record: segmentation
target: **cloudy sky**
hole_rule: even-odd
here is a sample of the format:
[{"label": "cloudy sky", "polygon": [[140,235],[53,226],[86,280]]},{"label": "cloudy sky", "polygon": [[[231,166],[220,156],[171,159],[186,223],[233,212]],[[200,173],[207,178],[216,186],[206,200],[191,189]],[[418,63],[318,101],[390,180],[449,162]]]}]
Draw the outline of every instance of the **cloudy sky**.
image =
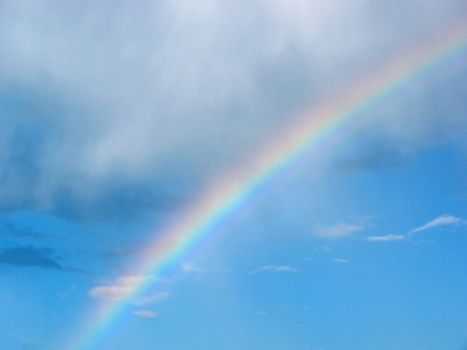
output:
[{"label": "cloudy sky", "polygon": [[[403,1],[335,0],[237,0],[109,1],[0,0],[0,348],[7,350],[254,349],[339,350],[369,349],[428,350],[467,349],[467,8],[464,0],[407,0]],[[147,246],[155,243],[168,224],[177,221],[217,180],[249,163],[267,145],[279,143],[288,129],[325,103],[340,104],[340,96],[360,90],[360,83],[411,54],[448,40],[455,31],[457,49],[437,52],[437,58],[404,79],[362,109],[342,127],[331,132],[317,152],[304,154],[270,179],[238,209],[228,214],[156,279],[133,268]],[[105,333],[97,323],[92,333],[85,327],[104,303],[125,306]],[[153,280],[147,289],[129,299],[128,293],[145,279]],[[83,338],[100,338],[83,346]]]}]

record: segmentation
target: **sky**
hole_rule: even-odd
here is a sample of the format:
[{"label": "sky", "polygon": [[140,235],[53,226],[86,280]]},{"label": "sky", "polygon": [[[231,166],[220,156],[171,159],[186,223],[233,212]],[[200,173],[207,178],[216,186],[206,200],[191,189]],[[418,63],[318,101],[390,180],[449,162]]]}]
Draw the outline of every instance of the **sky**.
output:
[{"label": "sky", "polygon": [[[393,350],[467,350],[467,28],[467,4],[462,0],[407,0],[403,1],[333,0],[237,0],[109,1],[3,0],[0,9],[0,349],[11,350],[194,350],[198,349],[345,350],[368,349]],[[153,269],[139,265],[149,246],[157,250],[167,226],[184,221],[213,185],[255,160],[257,154],[269,155],[285,136],[284,132],[306,118],[312,121],[322,104],[339,105],[342,97],[361,90],[361,81],[378,75],[387,65],[396,64],[406,56],[445,41],[462,27],[456,50],[441,51],[379,95],[322,138],[320,146],[301,153],[208,228],[204,236],[177,255],[156,275],[147,275]],[[104,321],[95,318],[104,305],[119,311]]]}]

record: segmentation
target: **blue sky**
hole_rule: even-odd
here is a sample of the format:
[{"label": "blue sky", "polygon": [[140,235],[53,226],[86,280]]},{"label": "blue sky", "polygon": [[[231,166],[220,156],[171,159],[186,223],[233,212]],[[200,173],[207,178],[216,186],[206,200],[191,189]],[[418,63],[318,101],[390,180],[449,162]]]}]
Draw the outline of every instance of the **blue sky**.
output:
[{"label": "blue sky", "polygon": [[[358,88],[354,83],[404,54],[442,38],[467,20],[466,1],[397,1],[337,0],[312,2],[293,0],[219,2],[214,0],[186,1],[84,1],[79,3],[21,0],[0,2],[0,259],[0,348],[7,350],[78,350],[82,328],[103,302],[118,302],[143,276],[132,270],[143,249],[217,178],[246,162],[264,145],[279,138],[283,129],[295,122],[301,110],[315,107],[345,87]],[[221,221],[204,240],[179,259],[143,293],[130,300],[114,324],[87,350],[176,349],[418,350],[467,349],[467,63],[467,45],[443,59],[373,103],[344,128],[332,133],[318,155],[305,155],[262,187],[244,206]]]}]

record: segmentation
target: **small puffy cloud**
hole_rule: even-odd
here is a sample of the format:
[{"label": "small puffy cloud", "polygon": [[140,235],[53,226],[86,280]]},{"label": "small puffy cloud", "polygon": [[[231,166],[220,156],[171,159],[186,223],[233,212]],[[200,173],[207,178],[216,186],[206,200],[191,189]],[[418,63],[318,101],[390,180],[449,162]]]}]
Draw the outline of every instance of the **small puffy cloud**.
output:
[{"label": "small puffy cloud", "polygon": [[140,318],[147,319],[151,319],[149,320],[155,319],[158,315],[157,313],[149,310],[138,310],[133,312],[134,315]]},{"label": "small puffy cloud", "polygon": [[387,234],[389,235],[370,236],[366,237],[365,239],[370,242],[386,242],[401,241],[406,239],[406,236],[402,235],[394,234]]},{"label": "small puffy cloud", "polygon": [[184,273],[194,274],[198,274],[206,272],[205,271],[205,269],[193,263],[189,262],[184,262],[186,263],[183,263],[181,268]]},{"label": "small puffy cloud", "polygon": [[132,288],[128,286],[116,285],[110,285],[106,286],[100,286],[92,288],[89,292],[89,294],[92,298],[99,299],[114,301],[122,300],[127,297],[131,294]]},{"label": "small puffy cloud", "polygon": [[150,276],[138,275],[129,275],[127,276],[123,276],[118,278],[116,281],[118,284],[126,286],[132,286],[143,283],[144,282],[150,278],[152,278]]},{"label": "small puffy cloud", "polygon": [[114,301],[120,300],[130,296],[137,286],[142,283],[148,278],[147,276],[137,275],[129,275],[120,277],[110,284],[99,286],[93,288],[89,291],[89,295],[93,298]]},{"label": "small puffy cloud", "polygon": [[340,223],[342,224],[338,224],[331,226],[323,227],[319,228],[314,231],[314,235],[319,237],[326,238],[341,238],[346,237],[364,230],[364,226],[345,223]]},{"label": "small puffy cloud", "polygon": [[[94,287],[89,292],[89,296],[95,299],[98,299],[110,301],[115,301],[122,300],[129,297],[141,283],[146,283],[147,279],[151,278],[150,276],[134,275],[132,276],[123,276],[108,284]],[[170,294],[166,292],[156,291],[152,291],[146,293],[132,302],[134,304],[139,306],[152,304],[160,302],[168,298]]]},{"label": "small puffy cloud", "polygon": [[348,264],[350,261],[351,260],[340,258],[333,258],[333,261],[340,264]]},{"label": "small puffy cloud", "polygon": [[466,222],[466,221],[458,217],[457,217],[450,215],[442,215],[425,224],[410,231],[411,234],[429,230],[440,227],[447,226],[456,226],[467,223]]},{"label": "small puffy cloud", "polygon": [[298,269],[294,267],[287,265],[264,265],[252,271],[251,272],[251,273],[268,272],[279,272],[290,273],[294,273],[298,272]]}]

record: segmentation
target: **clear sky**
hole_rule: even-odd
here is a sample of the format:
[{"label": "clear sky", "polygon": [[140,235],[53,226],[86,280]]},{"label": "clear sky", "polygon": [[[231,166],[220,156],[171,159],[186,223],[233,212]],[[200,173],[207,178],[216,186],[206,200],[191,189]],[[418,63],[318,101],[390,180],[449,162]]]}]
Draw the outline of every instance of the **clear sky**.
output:
[{"label": "clear sky", "polygon": [[[326,101],[338,104],[341,94],[359,90],[359,83],[416,51],[442,41],[467,22],[467,3],[463,0],[434,0],[376,1],[360,0],[148,1],[97,1],[8,0],[0,2],[0,350],[193,350],[200,349],[251,350],[466,350],[467,340],[467,36],[457,50],[407,78],[328,135],[320,147],[302,155],[211,228],[206,236],[177,258],[144,291],[129,298],[129,289],[150,278],[136,267],[144,250],[156,242],[166,226],[179,220],[212,183],[246,165],[266,145],[280,142],[286,129]],[[123,306],[110,325],[90,322],[102,305]]]}]

